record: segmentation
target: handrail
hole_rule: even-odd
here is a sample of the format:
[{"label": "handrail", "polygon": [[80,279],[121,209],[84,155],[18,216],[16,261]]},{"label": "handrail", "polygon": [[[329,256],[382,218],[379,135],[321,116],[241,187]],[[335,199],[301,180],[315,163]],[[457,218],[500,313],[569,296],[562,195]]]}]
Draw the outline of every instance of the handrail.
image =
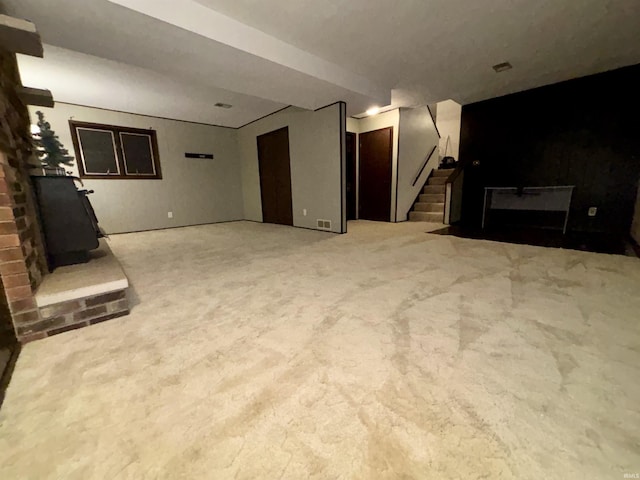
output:
[{"label": "handrail", "polygon": [[435,119],[432,111],[429,105],[427,105],[427,108],[429,112],[432,122],[434,126],[439,139],[442,138],[436,123],[436,119]]},{"label": "handrail", "polygon": [[425,159],[419,171],[412,184],[412,186],[415,186],[418,180],[422,174],[426,166],[433,155],[438,145],[434,145],[430,153]]}]

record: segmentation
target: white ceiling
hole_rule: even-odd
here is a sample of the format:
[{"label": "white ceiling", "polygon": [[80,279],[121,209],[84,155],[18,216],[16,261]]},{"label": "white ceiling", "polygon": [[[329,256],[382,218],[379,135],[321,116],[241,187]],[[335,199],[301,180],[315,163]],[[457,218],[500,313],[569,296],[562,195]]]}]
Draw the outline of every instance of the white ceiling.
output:
[{"label": "white ceiling", "polygon": [[[114,61],[151,70],[183,82],[210,86],[268,100],[274,103],[273,112],[282,104],[314,109],[342,100],[346,101],[352,114],[363,110],[375,103],[390,103],[390,89],[378,86],[368,79],[268,36],[250,27],[244,27],[248,31],[240,31],[241,24],[229,18],[221,16],[191,0],[181,0],[181,15],[176,14],[176,2],[172,0],[141,1],[132,3],[152,5],[159,12],[172,11],[171,19],[183,19],[180,25],[159,20],[106,0],[55,0],[0,0],[9,15],[25,18],[35,23],[45,43]],[[242,36],[242,40],[251,36],[262,50],[258,52],[239,47],[233,39]],[[203,25],[214,25],[218,27],[211,32],[196,30]],[[253,119],[263,116],[257,108]],[[292,65],[289,59],[293,55],[298,64]],[[95,100],[102,103],[110,100],[106,97]],[[200,108],[206,108],[205,97]],[[222,120],[222,125],[233,125]]]},{"label": "white ceiling", "polygon": [[[217,118],[208,122],[231,126],[260,117],[287,104],[313,109],[340,100],[347,101],[349,115],[358,114],[373,104],[405,106],[424,104],[451,98],[463,104],[640,62],[640,2],[636,0],[405,0],[393,2],[378,0],[58,0],[0,0],[8,14],[34,21],[46,43],[109,60],[118,64],[88,58],[48,47],[40,79],[35,62],[29,77],[32,86],[49,86],[58,100],[106,105],[114,102],[111,90],[116,84],[120,92],[128,91],[126,103],[144,114],[164,110],[163,116],[204,121],[203,117]],[[238,111],[208,112],[210,103],[218,101],[238,105]],[[515,68],[499,75],[490,66],[508,60]],[[77,88],[69,88],[69,76]]]},{"label": "white ceiling", "polygon": [[[322,0],[196,0],[200,3],[337,64],[345,66],[382,84],[430,102],[451,98],[464,104],[640,62],[640,0],[452,0]],[[508,72],[496,75],[491,66],[509,60],[515,68]]]}]

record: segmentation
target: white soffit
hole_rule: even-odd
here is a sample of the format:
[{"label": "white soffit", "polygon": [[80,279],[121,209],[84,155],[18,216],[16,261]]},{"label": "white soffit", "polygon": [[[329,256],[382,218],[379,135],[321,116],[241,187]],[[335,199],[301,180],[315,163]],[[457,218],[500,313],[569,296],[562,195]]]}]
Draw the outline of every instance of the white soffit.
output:
[{"label": "white soffit", "polygon": [[[50,89],[56,101],[152,116],[232,127],[238,127],[282,108],[286,105],[217,88],[195,84],[189,84],[153,71],[49,45],[44,45],[44,59],[22,55],[18,56],[19,69],[23,83],[32,87]],[[234,105],[230,110],[212,107],[218,102]]]},{"label": "white soffit", "polygon": [[[336,64],[329,62],[256,29],[224,15],[191,0],[181,0],[177,9],[175,0],[107,0],[114,3],[236,49],[328,83],[380,102],[390,102],[390,90],[377,85],[367,77],[355,74]],[[318,108],[325,105],[306,104],[304,108]]]}]

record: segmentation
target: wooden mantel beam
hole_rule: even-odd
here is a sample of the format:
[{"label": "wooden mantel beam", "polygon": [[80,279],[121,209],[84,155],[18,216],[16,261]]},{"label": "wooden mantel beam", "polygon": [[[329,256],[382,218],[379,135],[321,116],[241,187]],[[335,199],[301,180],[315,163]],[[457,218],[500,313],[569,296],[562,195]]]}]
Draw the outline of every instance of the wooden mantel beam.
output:
[{"label": "wooden mantel beam", "polygon": [[13,52],[38,57],[43,57],[43,48],[41,39],[34,24],[26,20],[21,19],[0,14],[0,48]]},{"label": "wooden mantel beam", "polygon": [[22,102],[26,105],[39,106],[53,108],[54,106],[54,100],[52,94],[49,90],[33,88],[21,86],[22,87],[18,87],[18,94]]}]

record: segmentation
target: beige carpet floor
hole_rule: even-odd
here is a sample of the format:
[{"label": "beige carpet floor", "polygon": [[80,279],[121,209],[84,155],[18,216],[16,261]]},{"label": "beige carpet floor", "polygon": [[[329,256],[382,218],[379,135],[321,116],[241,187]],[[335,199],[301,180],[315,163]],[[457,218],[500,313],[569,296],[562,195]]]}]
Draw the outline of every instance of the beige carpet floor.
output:
[{"label": "beige carpet floor", "polygon": [[0,414],[0,479],[12,479],[528,479],[617,479],[640,471],[640,259],[455,238],[426,234],[427,224],[350,223],[347,236],[269,225],[240,222],[115,236],[109,241],[134,286],[137,305],[129,316],[29,344],[23,350]]}]

